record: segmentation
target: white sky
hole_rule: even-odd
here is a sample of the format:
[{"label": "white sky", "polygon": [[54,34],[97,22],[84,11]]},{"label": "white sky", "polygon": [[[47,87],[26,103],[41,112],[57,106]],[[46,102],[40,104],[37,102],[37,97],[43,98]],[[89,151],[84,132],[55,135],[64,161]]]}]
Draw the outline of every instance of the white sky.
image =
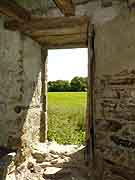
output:
[{"label": "white sky", "polygon": [[88,55],[87,48],[79,48],[77,49],[67,49],[53,50],[49,50],[48,55],[48,81],[63,80],[71,80],[73,77],[78,76],[86,77],[87,75],[87,71]]}]

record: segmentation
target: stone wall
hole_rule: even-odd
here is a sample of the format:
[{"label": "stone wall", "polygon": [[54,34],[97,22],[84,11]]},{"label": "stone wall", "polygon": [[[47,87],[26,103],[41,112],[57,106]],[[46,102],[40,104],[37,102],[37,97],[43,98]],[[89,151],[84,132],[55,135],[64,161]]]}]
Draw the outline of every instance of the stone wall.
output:
[{"label": "stone wall", "polygon": [[95,26],[95,49],[96,71],[95,93],[96,105],[96,144],[97,160],[101,159],[100,167],[102,163],[102,167],[101,174],[103,179],[107,180],[118,179],[122,179],[131,180],[135,179],[135,38],[134,34],[135,26],[135,17],[134,12],[131,12],[124,10],[119,16],[108,22],[104,24]]},{"label": "stone wall", "polygon": [[[127,1],[128,0],[80,0],[81,1],[77,0],[73,1],[76,2],[75,9],[75,15],[78,16],[86,16],[90,17],[91,22],[94,24],[103,24],[111,20],[119,15],[121,11],[121,9],[126,8],[126,9],[129,8]],[[47,14],[49,16],[60,16],[62,15],[59,9],[54,7],[48,9]]]},{"label": "stone wall", "polygon": [[[96,1],[88,1],[84,4],[78,4],[76,7],[76,15],[86,15],[90,17],[95,27],[95,50],[96,72],[95,90],[96,108],[96,127],[96,163],[94,169],[97,172],[92,175],[99,180],[135,180],[135,34],[135,17],[134,10],[128,7],[127,1],[117,1],[104,0],[105,5],[101,5],[101,1]],[[41,54],[39,45],[37,44],[27,37],[23,36],[17,32],[11,32],[4,30],[1,21],[0,23],[0,78],[0,147],[5,148],[7,150],[17,150],[22,148],[24,151],[24,156],[30,149],[33,143],[39,141],[40,135],[40,114],[42,105],[40,100],[41,92]],[[60,10],[53,8],[48,11],[48,15],[51,16],[61,15]]]},{"label": "stone wall", "polygon": [[0,147],[4,147],[12,150],[16,150],[22,147],[26,152],[27,148],[31,146],[33,142],[39,141],[40,125],[40,118],[41,104],[40,100],[41,90],[41,54],[39,45],[29,38],[24,36],[17,32],[13,32],[5,30],[2,25],[2,21],[1,20],[0,35],[0,95]]}]

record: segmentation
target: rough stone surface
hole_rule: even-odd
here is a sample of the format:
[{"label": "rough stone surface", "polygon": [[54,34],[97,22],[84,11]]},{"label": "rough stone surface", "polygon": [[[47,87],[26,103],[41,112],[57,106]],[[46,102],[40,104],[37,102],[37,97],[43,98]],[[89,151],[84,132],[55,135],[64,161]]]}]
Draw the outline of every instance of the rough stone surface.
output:
[{"label": "rough stone surface", "polygon": [[[41,64],[40,47],[33,41],[17,32],[11,32],[4,30],[2,21],[0,21],[0,111],[0,178],[3,180],[8,173],[7,180],[31,180],[56,179],[71,180],[75,179],[104,180],[134,180],[135,178],[135,89],[135,29],[134,0],[125,1],[117,0],[87,1],[77,4],[75,13],[79,16],[86,15],[90,17],[92,22],[95,26],[95,47],[96,69],[96,85],[95,89],[96,101],[96,160],[94,168],[87,169],[84,165],[82,153],[77,154],[78,148],[71,146],[60,146],[55,143],[47,144],[38,144],[34,145],[39,139],[40,129],[41,103],[40,99],[41,93]],[[57,8],[42,9],[39,3],[32,6],[33,2],[31,1],[29,6],[35,14],[45,14],[49,16],[62,16],[61,12]],[[20,149],[23,156],[28,156],[31,148],[33,157],[17,167],[18,151],[15,160],[10,158],[9,153]]]},{"label": "rough stone surface", "polygon": [[[124,11],[120,16],[109,22],[105,24],[96,26],[95,31],[96,34],[95,39],[96,73],[96,84],[95,88],[96,100],[96,149],[101,157],[101,161],[105,161],[107,165],[103,165],[104,172],[102,176],[104,179],[108,179],[109,175],[112,179],[135,179],[135,116],[135,110],[134,112],[135,102],[134,94],[135,86],[135,63],[134,59],[135,55],[135,38],[134,33],[135,25],[134,23],[135,17],[133,12]],[[117,178],[114,176],[119,176]]]},{"label": "rough stone surface", "polygon": [[7,31],[3,29],[1,24],[0,31],[0,47],[1,45],[0,52],[0,133],[0,147],[6,147],[12,149],[25,148],[26,152],[28,146],[30,147],[33,142],[39,141],[40,125],[40,117],[41,105],[40,101],[41,87],[41,60],[40,49],[39,45],[29,38],[24,36],[17,32],[13,32]]},{"label": "rough stone surface", "polygon": [[[113,19],[119,15],[121,11],[121,9],[125,8],[131,10],[133,9],[134,11],[134,0],[73,0],[73,2],[75,6],[75,15],[78,16],[89,16],[92,23],[95,24],[102,24],[107,22]],[[55,17],[58,16],[63,16],[63,15],[59,9],[58,9],[53,1],[54,0],[46,1],[39,0],[38,3],[36,1],[32,0],[26,1],[28,0],[22,0],[24,1],[17,0],[17,2],[21,5],[26,8],[34,14],[37,15],[42,15]]]},{"label": "rough stone surface", "polygon": [[[83,146],[65,145],[60,145],[55,142],[49,142],[51,143],[43,144],[37,144],[35,148],[36,152],[42,156],[46,155],[42,161],[43,162],[37,162],[38,157],[35,156],[34,151],[33,153],[33,157],[29,157],[25,162],[15,168],[15,165],[13,170],[8,171],[6,178],[3,180],[55,180],[84,180],[89,179],[88,173],[88,169],[85,165],[84,156],[84,148]],[[52,147],[58,150],[54,151],[56,152],[52,152]],[[44,147],[44,149],[41,148]]]},{"label": "rough stone surface", "polygon": [[[90,22],[91,20],[92,24],[103,24],[110,21],[120,15],[122,9],[132,10],[133,9],[134,11],[134,8],[131,9],[130,3],[127,3],[127,1],[117,0],[86,0],[82,1],[78,0],[79,1],[74,1],[75,5],[75,15],[78,16],[86,16],[90,17]],[[47,16],[60,16],[62,15],[58,8],[54,8],[49,8],[47,11]]]}]

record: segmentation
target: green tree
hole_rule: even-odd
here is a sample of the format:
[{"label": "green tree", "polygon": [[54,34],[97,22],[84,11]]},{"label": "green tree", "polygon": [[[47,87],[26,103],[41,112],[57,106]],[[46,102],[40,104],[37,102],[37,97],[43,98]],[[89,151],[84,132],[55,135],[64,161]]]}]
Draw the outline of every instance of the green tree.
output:
[{"label": "green tree", "polygon": [[48,84],[48,91],[51,92],[61,92],[70,91],[71,87],[70,89],[70,85],[69,81],[59,80],[55,81],[49,81]]},{"label": "green tree", "polygon": [[78,76],[74,77],[71,81],[71,82],[63,80],[51,81],[48,82],[48,91],[51,92],[65,92],[72,91],[74,92],[87,91],[87,77],[81,77]]},{"label": "green tree", "polygon": [[75,77],[71,80],[71,90],[76,92],[77,90],[77,92],[82,91],[87,91],[87,78],[77,76]]}]

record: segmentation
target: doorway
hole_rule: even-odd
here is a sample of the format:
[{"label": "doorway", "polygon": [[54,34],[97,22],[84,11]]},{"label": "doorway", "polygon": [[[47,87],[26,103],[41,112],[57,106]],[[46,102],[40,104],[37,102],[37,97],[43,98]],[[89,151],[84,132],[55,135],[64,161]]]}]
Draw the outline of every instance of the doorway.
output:
[{"label": "doorway", "polygon": [[87,70],[88,62],[88,48],[77,48],[75,49],[66,49],[48,50],[48,141],[55,141],[60,144],[85,144],[86,130],[85,128],[86,124],[86,116],[87,94],[87,88],[88,88],[87,84],[88,78],[87,79],[88,74]]}]

